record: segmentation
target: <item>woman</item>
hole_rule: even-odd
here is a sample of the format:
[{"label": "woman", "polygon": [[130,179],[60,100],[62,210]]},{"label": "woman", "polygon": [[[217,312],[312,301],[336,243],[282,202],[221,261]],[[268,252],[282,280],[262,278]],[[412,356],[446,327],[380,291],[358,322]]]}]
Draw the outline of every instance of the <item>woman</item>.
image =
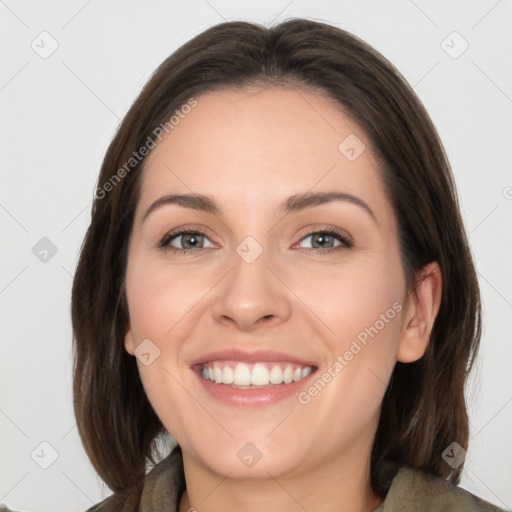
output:
[{"label": "woman", "polygon": [[[209,29],[182,46],[159,67],[126,116],[106,154],[96,190],[91,223],[83,245],[73,287],[72,316],[75,337],[74,402],[79,433],[92,464],[114,494],[89,511],[332,510],[357,511],[433,510],[500,510],[458,487],[468,442],[468,420],[463,387],[477,353],[481,327],[478,284],[459,210],[451,171],[439,137],[422,104],[397,70],[371,47],[349,33],[323,23],[293,18],[272,28],[241,22],[224,23]],[[161,455],[155,443],[168,433],[177,444],[171,454],[146,473]]]}]

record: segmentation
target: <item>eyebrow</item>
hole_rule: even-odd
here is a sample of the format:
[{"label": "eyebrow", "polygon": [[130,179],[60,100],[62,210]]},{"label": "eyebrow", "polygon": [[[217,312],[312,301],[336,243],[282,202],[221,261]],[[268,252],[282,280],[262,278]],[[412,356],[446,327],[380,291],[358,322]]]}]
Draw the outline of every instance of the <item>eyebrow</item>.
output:
[{"label": "eyebrow", "polygon": [[[342,192],[306,192],[308,193],[298,194],[291,196],[281,203],[278,211],[285,214],[303,210],[308,208],[335,201],[344,201],[361,207],[373,220],[378,226],[378,222],[374,213],[365,201],[351,194]],[[154,211],[166,205],[174,204],[182,207],[214,214],[222,217],[222,209],[214,199],[209,196],[201,194],[172,194],[163,196],[152,203],[143,216],[142,223]]]}]

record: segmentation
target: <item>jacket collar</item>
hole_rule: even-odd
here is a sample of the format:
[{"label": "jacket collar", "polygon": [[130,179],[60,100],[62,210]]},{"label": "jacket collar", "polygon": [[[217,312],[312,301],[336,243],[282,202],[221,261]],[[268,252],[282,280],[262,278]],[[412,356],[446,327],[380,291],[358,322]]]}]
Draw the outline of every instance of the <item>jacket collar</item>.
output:
[{"label": "jacket collar", "polygon": [[[178,512],[181,497],[186,488],[185,478],[184,474],[182,452],[180,446],[176,445],[168,456],[160,462],[154,466],[146,476],[139,504],[138,512]],[[379,473],[379,485],[387,491],[397,471],[397,467],[393,465],[389,465]],[[381,512],[382,503],[374,512]]]},{"label": "jacket collar", "polygon": [[[448,510],[469,512],[474,511],[502,511],[462,489],[432,475],[406,467],[398,468],[395,464],[387,463],[380,464],[380,470],[377,477],[379,487],[385,491],[386,496],[383,502],[378,505],[372,512],[392,512],[398,510],[417,510],[431,511],[444,509]],[[146,476],[139,504],[138,512],[178,512],[180,500],[186,486],[181,448],[177,444],[168,456],[153,467]]]},{"label": "jacket collar", "polygon": [[141,496],[138,512],[178,512],[181,497],[186,487],[181,448],[176,444],[170,455],[154,466],[146,476]]}]

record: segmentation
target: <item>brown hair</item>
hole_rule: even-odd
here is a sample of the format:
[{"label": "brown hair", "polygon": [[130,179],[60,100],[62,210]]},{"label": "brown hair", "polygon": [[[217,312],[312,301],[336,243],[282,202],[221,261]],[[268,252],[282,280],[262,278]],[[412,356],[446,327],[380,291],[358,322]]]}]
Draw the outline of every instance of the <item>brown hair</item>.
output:
[{"label": "brown hair", "polygon": [[253,85],[272,85],[313,90],[335,100],[341,110],[364,130],[379,161],[381,174],[398,223],[402,261],[409,291],[413,292],[422,267],[437,260],[443,277],[442,300],[425,355],[413,364],[397,363],[386,392],[372,453],[372,486],[379,493],[377,474],[381,462],[388,460],[422,470],[459,484],[462,464],[453,471],[440,455],[454,440],[466,449],[468,444],[468,419],[464,394],[465,381],[476,355],[480,337],[480,300],[477,280],[460,213],[450,165],[438,135],[424,107],[404,78],[384,57],[354,35],[328,24],[302,19],[292,19],[269,28],[245,22],[225,22],[208,29],[179,48],[159,66],[123,120],[104,157],[92,210],[92,218],[83,243],[72,289],[72,319],[74,335],[74,405],[79,433],[87,454],[99,475],[113,491],[129,490],[134,501],[150,464],[155,464],[156,438],[166,431],[144,393],[135,360],[124,348],[124,335],[130,325],[124,285],[128,245],[139,194],[144,160],[130,161],[136,151],[147,143],[156,128],[169,120],[175,111],[192,97],[220,88],[237,88]]}]

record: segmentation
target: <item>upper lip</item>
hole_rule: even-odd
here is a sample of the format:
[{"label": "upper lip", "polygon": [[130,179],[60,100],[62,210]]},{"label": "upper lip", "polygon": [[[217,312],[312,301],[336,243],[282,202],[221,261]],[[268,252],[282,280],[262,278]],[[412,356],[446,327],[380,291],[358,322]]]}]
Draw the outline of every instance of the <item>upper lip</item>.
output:
[{"label": "upper lip", "polygon": [[311,361],[288,354],[271,350],[261,350],[261,349],[249,351],[238,349],[227,349],[210,352],[195,359],[189,364],[192,366],[205,364],[213,361],[230,360],[250,363],[261,362],[276,362],[281,361],[294,363],[301,366],[310,366],[315,367],[315,364]]}]

